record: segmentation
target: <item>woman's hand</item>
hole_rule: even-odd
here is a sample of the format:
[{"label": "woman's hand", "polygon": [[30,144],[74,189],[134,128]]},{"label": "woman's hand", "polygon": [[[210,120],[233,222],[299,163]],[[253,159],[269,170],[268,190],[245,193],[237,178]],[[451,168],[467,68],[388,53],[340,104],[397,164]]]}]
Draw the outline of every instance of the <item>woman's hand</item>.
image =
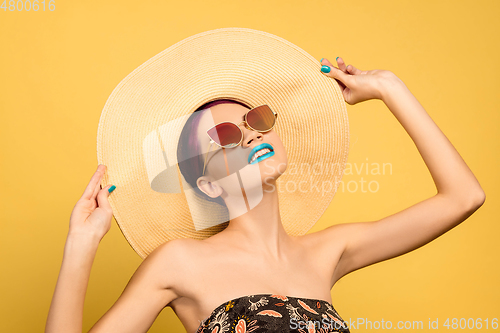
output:
[{"label": "woman's hand", "polygon": [[348,104],[352,105],[371,99],[382,99],[383,89],[386,85],[396,81],[400,81],[394,73],[386,70],[375,70],[363,71],[351,65],[346,66],[346,65],[342,58],[338,57],[336,60],[338,64],[338,68],[334,66],[325,58],[321,60],[322,68],[322,73],[337,80],[341,88],[345,100]]},{"label": "woman's hand", "polygon": [[116,188],[110,184],[101,190],[100,182],[106,170],[106,165],[99,165],[96,172],[91,179],[81,198],[77,202],[71,214],[70,220],[69,233],[75,233],[90,236],[96,236],[100,241],[109,230],[113,214],[112,209],[109,203],[108,198],[111,193],[107,190],[112,187],[111,192]]}]

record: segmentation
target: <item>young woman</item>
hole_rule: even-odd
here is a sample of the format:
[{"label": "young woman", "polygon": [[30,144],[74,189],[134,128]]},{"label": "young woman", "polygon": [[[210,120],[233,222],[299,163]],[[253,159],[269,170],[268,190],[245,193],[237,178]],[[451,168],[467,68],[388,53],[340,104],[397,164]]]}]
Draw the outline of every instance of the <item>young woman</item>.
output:
[{"label": "young woman", "polygon": [[[339,81],[346,102],[351,105],[371,99],[381,99],[402,125],[415,143],[435,182],[437,194],[402,211],[377,221],[338,224],[316,232],[297,237],[288,236],[281,223],[277,191],[265,191],[261,203],[245,214],[232,218],[225,230],[202,241],[190,239],[178,239],[162,244],[142,262],[117,301],[92,328],[89,332],[146,332],[164,307],[171,306],[188,332],[236,332],[297,331],[290,322],[284,322],[285,314],[300,320],[328,318],[337,323],[341,319],[331,305],[330,290],[340,278],[360,268],[405,254],[426,244],[464,221],[484,203],[485,195],[476,178],[453,146],[401,80],[392,72],[384,70],[363,71],[337,58],[338,69],[326,59],[321,60],[323,74]],[[84,298],[92,265],[99,243],[109,229],[113,213],[108,201],[110,185],[100,190],[100,181],[107,168],[100,165],[72,212],[62,265],[47,320],[46,332],[81,332]],[[266,142],[275,147],[273,156],[267,159],[271,164],[287,163],[286,154],[279,136],[272,130],[261,133],[241,122],[243,139],[237,149],[252,148]],[[226,198],[224,189],[209,180],[221,167],[221,149],[210,151],[207,158],[200,158],[207,171],[195,180],[199,190],[212,198]],[[249,108],[237,103],[218,103],[210,108],[215,123],[230,121],[238,124]],[[318,332],[348,332],[348,328],[316,328]],[[200,147],[209,145],[208,136],[198,135],[197,142]],[[199,121],[199,134],[208,131],[207,122],[201,117]],[[240,315],[244,307],[250,309],[245,318]],[[280,175],[276,174],[266,175],[275,181]],[[262,187],[268,189],[269,182],[265,183],[263,178]]]}]

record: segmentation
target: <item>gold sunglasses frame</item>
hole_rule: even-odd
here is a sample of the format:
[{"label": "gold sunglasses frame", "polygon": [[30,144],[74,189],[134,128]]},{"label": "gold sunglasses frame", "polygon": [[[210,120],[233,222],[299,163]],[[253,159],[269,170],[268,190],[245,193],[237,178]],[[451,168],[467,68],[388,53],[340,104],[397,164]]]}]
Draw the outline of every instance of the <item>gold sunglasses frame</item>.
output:
[{"label": "gold sunglasses frame", "polygon": [[[248,128],[261,133],[265,133],[271,131],[275,127],[278,113],[273,110],[266,104],[264,104],[251,109],[246,112],[244,116],[244,120],[237,124],[229,121],[225,121],[217,124],[208,129],[206,133],[210,140],[209,146],[204,159],[204,165],[202,175],[203,177],[207,163],[207,157],[214,142],[217,145],[222,148],[234,148],[240,145],[243,140],[244,136],[243,132],[240,126],[243,122]],[[215,141],[211,138],[208,132],[217,126],[226,123],[230,123],[235,125],[239,129],[241,133],[241,137],[240,141],[236,145],[229,147],[224,147],[220,145]],[[273,113],[275,117],[273,126],[269,129],[264,131],[257,130],[252,127],[248,124],[246,120],[247,119],[247,115],[250,111],[263,106],[267,106]]]}]

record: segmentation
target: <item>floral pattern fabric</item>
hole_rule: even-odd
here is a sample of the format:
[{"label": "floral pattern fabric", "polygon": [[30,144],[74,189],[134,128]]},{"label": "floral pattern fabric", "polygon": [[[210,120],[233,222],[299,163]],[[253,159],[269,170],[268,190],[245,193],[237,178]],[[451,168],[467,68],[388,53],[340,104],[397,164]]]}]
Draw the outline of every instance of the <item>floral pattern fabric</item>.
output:
[{"label": "floral pattern fabric", "polygon": [[196,333],[242,333],[251,332],[255,333],[268,332],[326,333],[335,332],[350,333],[348,326],[328,301],[271,294],[257,294],[240,297],[226,302],[214,309],[210,316],[202,321]]}]

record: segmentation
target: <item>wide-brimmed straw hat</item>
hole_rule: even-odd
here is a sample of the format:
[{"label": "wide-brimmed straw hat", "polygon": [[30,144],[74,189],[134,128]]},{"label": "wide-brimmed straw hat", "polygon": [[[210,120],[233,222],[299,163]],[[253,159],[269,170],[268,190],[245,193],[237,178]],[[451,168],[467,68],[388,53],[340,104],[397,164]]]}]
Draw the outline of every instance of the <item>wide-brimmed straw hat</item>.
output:
[{"label": "wide-brimmed straw hat", "polygon": [[[277,182],[281,219],[286,232],[293,236],[304,235],[315,224],[332,201],[342,177],[348,155],[349,141],[349,130],[346,106],[338,82],[320,72],[321,63],[301,48],[278,36],[258,30],[231,27],[202,32],[180,41],[148,60],[124,78],[112,92],[103,109],[98,128],[97,143],[98,163],[108,166],[101,185],[113,184],[117,187],[109,199],[118,226],[133,249],[143,258],[164,242],[179,238],[205,239],[223,230],[229,222],[227,207],[198,191],[179,168],[179,138],[187,122],[192,120],[193,112],[209,102],[229,98],[251,108],[266,105],[278,114],[274,130],[280,138],[286,150],[288,166]],[[207,147],[201,147],[200,158],[193,156],[191,163],[202,163]]]}]

